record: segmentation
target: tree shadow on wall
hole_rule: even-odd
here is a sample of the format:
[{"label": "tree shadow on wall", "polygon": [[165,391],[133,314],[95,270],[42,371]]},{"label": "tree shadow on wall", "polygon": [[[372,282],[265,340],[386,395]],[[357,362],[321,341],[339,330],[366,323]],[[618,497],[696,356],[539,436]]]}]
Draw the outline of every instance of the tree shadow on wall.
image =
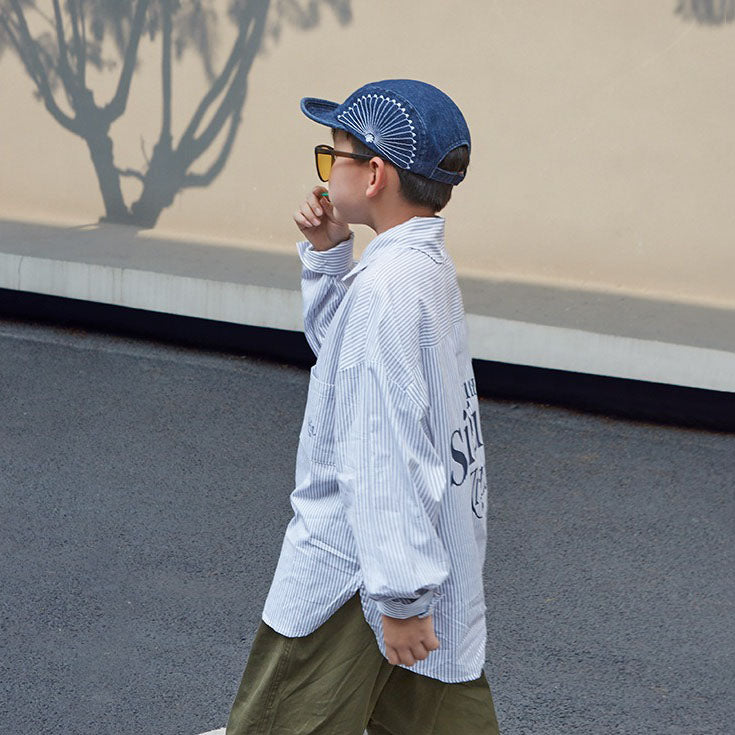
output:
[{"label": "tree shadow on wall", "polygon": [[679,0],[675,13],[680,14],[685,21],[689,21],[693,20],[700,24],[707,25],[721,25],[735,21],[735,0]]},{"label": "tree shadow on wall", "polygon": [[[224,5],[226,0],[139,0],[125,3],[118,0],[64,0],[53,0],[53,15],[47,2],[38,4],[32,0],[0,0],[0,57],[6,48],[15,52],[35,86],[33,93],[60,125],[84,140],[88,146],[106,211],[99,221],[135,225],[138,229],[154,227],[163,209],[171,205],[177,193],[187,188],[206,187],[221,173],[228,159],[241,122],[251,68],[256,56],[267,53],[264,38],[278,42],[284,24],[307,30],[319,25],[322,5],[331,8],[341,26],[352,21],[351,0],[228,0],[226,14],[238,32],[220,72],[213,69],[213,54],[218,42],[218,5]],[[146,166],[142,171],[116,165],[110,128],[125,112],[134,71],[139,67],[138,46],[144,33],[152,40],[161,37],[161,127],[150,158],[143,149]],[[173,56],[178,62],[186,51],[192,51],[200,57],[209,86],[194,109],[179,140],[174,142],[171,131],[173,76]],[[112,71],[120,65],[117,59],[104,57],[103,43],[111,35],[121,63],[114,95],[105,105],[98,105],[87,83],[87,68]],[[121,191],[121,177],[134,177],[142,186],[138,199],[128,207]],[[190,170],[227,128],[213,163],[200,173]],[[71,113],[65,112],[56,98],[59,87]]]}]

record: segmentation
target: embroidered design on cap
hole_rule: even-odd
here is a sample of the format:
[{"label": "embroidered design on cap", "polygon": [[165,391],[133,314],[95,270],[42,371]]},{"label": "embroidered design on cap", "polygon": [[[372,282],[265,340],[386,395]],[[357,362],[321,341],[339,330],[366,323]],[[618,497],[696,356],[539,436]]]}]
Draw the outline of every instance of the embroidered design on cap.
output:
[{"label": "embroidered design on cap", "polygon": [[367,143],[371,144],[400,166],[409,169],[416,157],[416,137],[415,128],[405,108],[395,99],[374,93],[360,96],[345,110],[337,115],[337,119],[361,134]]}]

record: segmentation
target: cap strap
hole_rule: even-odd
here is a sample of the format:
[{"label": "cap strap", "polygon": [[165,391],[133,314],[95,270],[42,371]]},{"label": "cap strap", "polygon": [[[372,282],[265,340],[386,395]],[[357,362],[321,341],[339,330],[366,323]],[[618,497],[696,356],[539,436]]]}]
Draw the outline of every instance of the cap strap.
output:
[{"label": "cap strap", "polygon": [[465,177],[465,172],[450,172],[436,166],[429,178],[440,181],[444,183],[453,184],[455,185],[460,183]]}]

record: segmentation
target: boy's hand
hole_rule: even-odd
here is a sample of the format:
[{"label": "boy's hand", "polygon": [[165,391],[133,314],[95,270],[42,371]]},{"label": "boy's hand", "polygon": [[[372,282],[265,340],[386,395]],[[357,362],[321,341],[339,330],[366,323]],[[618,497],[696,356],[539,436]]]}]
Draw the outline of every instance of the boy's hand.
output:
[{"label": "boy's hand", "polygon": [[415,616],[405,619],[400,619],[382,615],[383,634],[387,657],[391,664],[400,664],[412,666],[419,660],[426,659],[430,652],[439,648],[440,644],[434,632],[432,615],[422,618]]},{"label": "boy's hand", "polygon": [[350,237],[351,232],[348,223],[341,221],[335,216],[333,204],[325,197],[320,195],[328,189],[317,185],[293,216],[294,220],[303,234],[312,244],[315,250],[327,250]]}]

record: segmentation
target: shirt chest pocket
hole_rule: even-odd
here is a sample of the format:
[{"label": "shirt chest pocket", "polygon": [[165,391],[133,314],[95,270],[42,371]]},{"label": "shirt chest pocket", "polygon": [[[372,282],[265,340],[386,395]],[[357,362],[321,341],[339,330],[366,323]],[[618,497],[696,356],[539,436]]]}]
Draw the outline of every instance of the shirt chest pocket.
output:
[{"label": "shirt chest pocket", "polygon": [[313,462],[324,464],[334,464],[334,385],[324,382],[316,376],[313,365],[310,370],[310,377],[307,398],[300,436],[300,443],[307,459]]}]

